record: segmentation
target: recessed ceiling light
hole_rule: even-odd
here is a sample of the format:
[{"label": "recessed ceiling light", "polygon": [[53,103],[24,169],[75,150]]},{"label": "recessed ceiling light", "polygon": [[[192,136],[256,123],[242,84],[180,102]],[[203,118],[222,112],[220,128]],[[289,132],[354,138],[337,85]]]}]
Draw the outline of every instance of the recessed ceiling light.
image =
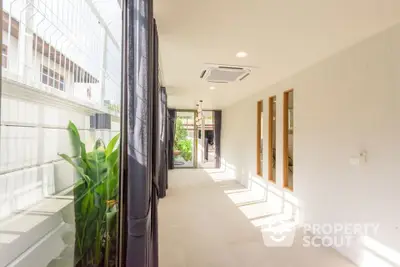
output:
[{"label": "recessed ceiling light", "polygon": [[217,87],[212,86],[208,89],[213,90],[217,89],[215,88]]},{"label": "recessed ceiling light", "polygon": [[242,51],[240,53],[239,51],[236,55],[236,57],[241,58],[247,57],[248,54],[246,52]]}]

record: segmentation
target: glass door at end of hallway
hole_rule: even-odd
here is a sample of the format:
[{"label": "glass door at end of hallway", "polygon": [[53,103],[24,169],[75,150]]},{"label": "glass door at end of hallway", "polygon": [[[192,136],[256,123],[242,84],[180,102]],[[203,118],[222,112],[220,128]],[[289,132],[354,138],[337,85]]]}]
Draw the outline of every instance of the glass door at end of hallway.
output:
[{"label": "glass door at end of hallway", "polygon": [[204,140],[202,137],[202,127],[198,125],[198,167],[205,169],[216,168],[215,140],[215,133],[214,112],[209,110],[207,111],[203,111],[204,121]]},{"label": "glass door at end of hallway", "polygon": [[196,167],[196,158],[197,152],[196,139],[197,141],[196,129],[197,129],[195,121],[195,111],[177,111],[176,114],[175,135],[174,146],[174,168],[191,168]]}]

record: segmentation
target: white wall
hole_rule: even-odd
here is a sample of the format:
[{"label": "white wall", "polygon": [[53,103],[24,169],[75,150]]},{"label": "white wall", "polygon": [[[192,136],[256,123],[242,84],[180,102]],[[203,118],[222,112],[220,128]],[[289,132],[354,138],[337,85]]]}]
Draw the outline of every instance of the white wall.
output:
[{"label": "white wall", "polygon": [[[47,202],[51,196],[71,187],[77,178],[75,172],[71,166],[59,157],[59,152],[74,156],[70,143],[68,132],[66,128],[70,120],[75,123],[80,132],[81,138],[86,144],[89,152],[92,148],[96,139],[101,137],[107,145],[112,137],[119,132],[119,122],[112,122],[112,130],[90,130],[90,115],[84,112],[74,110],[65,106],[61,107],[55,103],[43,104],[34,99],[28,101],[9,97],[1,96],[0,162],[0,240],[6,240],[10,238],[6,229],[19,229],[17,224],[25,224],[27,230],[22,234],[17,236],[0,249],[0,267],[5,266],[17,256],[32,246],[36,246],[24,254],[23,259],[31,257],[39,250],[43,250],[43,246],[34,244],[48,239],[46,248],[53,248],[55,254],[50,254],[37,258],[37,262],[19,259],[17,266],[45,266],[38,262],[46,262],[56,257],[64,248],[61,244],[61,231],[58,237],[45,235],[60,225],[60,214],[66,204],[60,207],[57,198],[51,203]],[[41,205],[53,212],[42,220],[38,221],[30,214]],[[3,81],[3,88],[10,85]]]},{"label": "white wall", "polygon": [[[73,156],[66,127],[70,119],[80,129],[81,139],[87,143],[88,149],[92,148],[96,139],[101,138],[107,143],[120,129],[90,131],[89,115],[58,107],[31,102],[3,96],[1,106],[2,117],[1,136],[0,175],[0,182],[5,185],[1,188],[1,193],[8,187],[13,186],[7,192],[12,198],[12,192],[22,188],[26,188],[26,194],[35,194],[28,188],[37,183],[38,195],[27,197],[23,194],[25,204],[14,203],[12,208],[7,208],[8,212],[5,212],[4,206],[0,204],[0,219],[7,216],[16,209],[24,209],[35,203],[44,197],[46,192],[43,188],[47,182],[53,185],[47,190],[50,195],[61,191],[72,185],[74,178],[74,173],[71,167],[59,157],[57,153],[65,153]],[[48,175],[42,173],[42,168]],[[18,182],[11,185],[11,181]],[[47,177],[45,182],[43,177]]]},{"label": "white wall", "polygon": [[[399,151],[400,125],[400,24],[338,54],[262,91],[251,97],[223,110],[222,141],[221,151],[225,168],[235,174],[242,183],[250,186],[258,181],[267,192],[279,190],[284,199],[291,199],[298,204],[305,221],[317,223],[325,222],[336,223],[348,222],[359,223],[371,222],[380,224],[378,234],[370,237],[384,246],[400,252],[400,215],[399,211],[400,195],[397,190],[400,186],[400,155]],[[268,97],[277,95],[277,185],[266,182],[268,166],[268,142],[264,142],[264,177],[256,178],[256,108],[258,100],[264,100],[264,120],[268,122]],[[283,91],[294,87],[294,193],[282,189],[282,127]],[[340,252],[362,266],[394,266],[381,263],[372,265],[372,254],[355,240],[349,248],[337,248]],[[365,150],[367,154],[367,163],[356,166],[349,164],[349,158]],[[378,261],[388,257],[383,247],[373,252],[380,255]],[[268,123],[264,123],[264,140],[268,140]],[[397,261],[399,254],[393,254],[392,261]]]}]

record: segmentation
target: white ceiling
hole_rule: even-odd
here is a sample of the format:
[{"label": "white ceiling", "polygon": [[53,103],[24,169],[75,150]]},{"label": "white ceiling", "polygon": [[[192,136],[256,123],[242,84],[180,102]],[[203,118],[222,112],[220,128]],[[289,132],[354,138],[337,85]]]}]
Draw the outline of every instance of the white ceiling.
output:
[{"label": "white ceiling", "polygon": [[[167,89],[169,106],[180,108],[194,108],[198,100],[203,99],[205,108],[222,108],[256,92],[293,74],[400,21],[400,0],[201,0],[155,0],[155,15],[158,24],[163,82]],[[200,79],[200,75],[205,63],[213,63],[252,66],[256,67],[248,78],[241,82],[216,86],[216,90],[209,90],[210,84]],[[240,59],[234,56],[240,51],[247,51],[248,57]]]}]

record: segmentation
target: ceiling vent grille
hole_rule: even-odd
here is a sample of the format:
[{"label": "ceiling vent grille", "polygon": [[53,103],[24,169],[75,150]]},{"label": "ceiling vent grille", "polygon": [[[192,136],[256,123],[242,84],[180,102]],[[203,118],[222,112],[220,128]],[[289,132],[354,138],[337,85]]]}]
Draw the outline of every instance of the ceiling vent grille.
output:
[{"label": "ceiling vent grille", "polygon": [[251,71],[249,68],[233,66],[214,65],[216,66],[210,66],[206,69],[202,71],[200,77],[208,82],[213,83],[230,83],[238,81],[241,81],[250,75]]}]

